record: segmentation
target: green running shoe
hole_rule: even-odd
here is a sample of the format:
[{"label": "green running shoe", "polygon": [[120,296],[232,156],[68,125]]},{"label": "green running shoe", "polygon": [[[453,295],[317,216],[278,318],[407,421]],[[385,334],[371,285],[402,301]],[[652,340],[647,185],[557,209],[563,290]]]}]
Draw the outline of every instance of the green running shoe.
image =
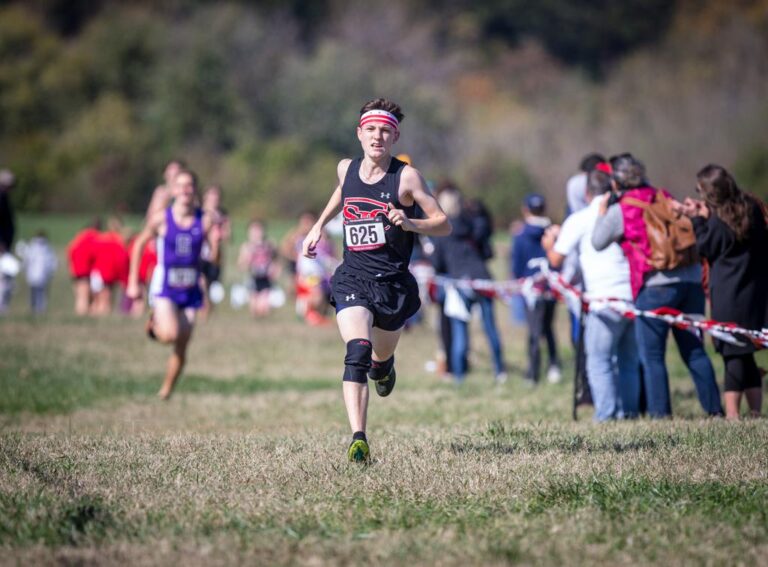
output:
[{"label": "green running shoe", "polygon": [[377,394],[382,397],[386,397],[391,393],[395,386],[396,378],[396,372],[393,366],[389,375],[381,380],[375,380],[375,386]]},{"label": "green running shoe", "polygon": [[348,449],[347,455],[350,462],[367,463],[369,460],[369,447],[366,441],[361,439],[353,440]]}]

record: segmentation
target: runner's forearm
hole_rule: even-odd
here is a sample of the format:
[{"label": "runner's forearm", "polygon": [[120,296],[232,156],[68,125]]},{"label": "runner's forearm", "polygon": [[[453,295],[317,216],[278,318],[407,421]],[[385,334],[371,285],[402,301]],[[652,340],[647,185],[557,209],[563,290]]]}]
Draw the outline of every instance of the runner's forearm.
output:
[{"label": "runner's forearm", "polygon": [[316,226],[323,227],[340,212],[342,200],[341,193],[341,187],[337,185],[337,187],[331,196],[325,208],[319,217]]},{"label": "runner's forearm", "polygon": [[138,284],[139,270],[143,251],[149,239],[145,232],[141,232],[137,237],[131,252],[128,283]]},{"label": "runner's forearm", "polygon": [[145,229],[136,238],[131,254],[131,259],[129,273],[129,285],[132,281],[136,285],[139,280],[139,274],[142,256],[147,243],[157,234]]},{"label": "runner's forearm", "polygon": [[429,236],[446,236],[450,234],[452,230],[452,225],[446,216],[441,214],[434,217],[425,219],[409,219],[414,228],[413,232],[415,232]]}]

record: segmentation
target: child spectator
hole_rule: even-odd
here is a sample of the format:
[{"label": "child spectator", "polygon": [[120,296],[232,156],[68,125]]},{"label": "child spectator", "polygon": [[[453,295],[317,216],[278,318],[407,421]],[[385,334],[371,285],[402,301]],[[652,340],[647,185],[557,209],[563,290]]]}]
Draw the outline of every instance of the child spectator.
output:
[{"label": "child spectator", "polygon": [[248,225],[247,234],[247,239],[241,246],[238,261],[240,269],[247,272],[250,282],[251,293],[249,302],[251,314],[255,317],[267,316],[270,310],[270,293],[272,286],[272,282],[276,275],[276,266],[274,262],[277,255],[277,250],[273,243],[266,239],[264,222],[254,220]]},{"label": "child spectator", "polygon": [[48,300],[48,286],[58,266],[56,254],[50,245],[45,231],[41,230],[23,247],[22,259],[26,278],[30,291],[30,307],[33,314],[42,314],[47,310]]}]

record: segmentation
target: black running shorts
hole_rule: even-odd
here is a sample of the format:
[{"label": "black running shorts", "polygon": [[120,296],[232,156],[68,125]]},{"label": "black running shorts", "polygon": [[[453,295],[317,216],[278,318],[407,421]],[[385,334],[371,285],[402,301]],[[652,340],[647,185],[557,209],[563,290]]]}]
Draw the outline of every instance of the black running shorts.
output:
[{"label": "black running shorts", "polygon": [[421,306],[418,284],[410,271],[395,279],[380,280],[347,273],[342,265],[336,271],[331,280],[331,303],[335,308],[337,313],[345,308],[355,306],[362,306],[373,313],[373,326],[386,331],[395,331],[404,326],[405,322],[417,312]]}]

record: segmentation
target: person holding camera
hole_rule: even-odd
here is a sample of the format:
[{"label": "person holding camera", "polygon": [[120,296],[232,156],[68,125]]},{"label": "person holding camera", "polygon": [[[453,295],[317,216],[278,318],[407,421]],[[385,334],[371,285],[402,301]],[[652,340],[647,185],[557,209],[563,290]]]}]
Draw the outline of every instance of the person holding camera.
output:
[{"label": "person holding camera", "polygon": [[[629,152],[611,158],[613,193],[603,199],[592,236],[592,244],[597,251],[602,250],[617,241],[628,259],[630,270],[630,282],[636,307],[642,310],[652,310],[663,307],[673,308],[687,314],[703,315],[705,310],[705,296],[701,281],[701,265],[692,253],[693,236],[685,254],[679,255],[674,248],[664,249],[664,240],[658,241],[657,210],[672,198],[666,191],[655,189],[647,179],[644,165]],[[670,417],[672,413],[668,374],[665,362],[666,346],[670,325],[659,319],[639,317],[634,325],[647,402],[647,411],[652,418]],[[692,376],[702,408],[708,415],[723,415],[719,392],[711,362],[699,337],[683,329],[673,328],[672,332],[680,353]]]}]

